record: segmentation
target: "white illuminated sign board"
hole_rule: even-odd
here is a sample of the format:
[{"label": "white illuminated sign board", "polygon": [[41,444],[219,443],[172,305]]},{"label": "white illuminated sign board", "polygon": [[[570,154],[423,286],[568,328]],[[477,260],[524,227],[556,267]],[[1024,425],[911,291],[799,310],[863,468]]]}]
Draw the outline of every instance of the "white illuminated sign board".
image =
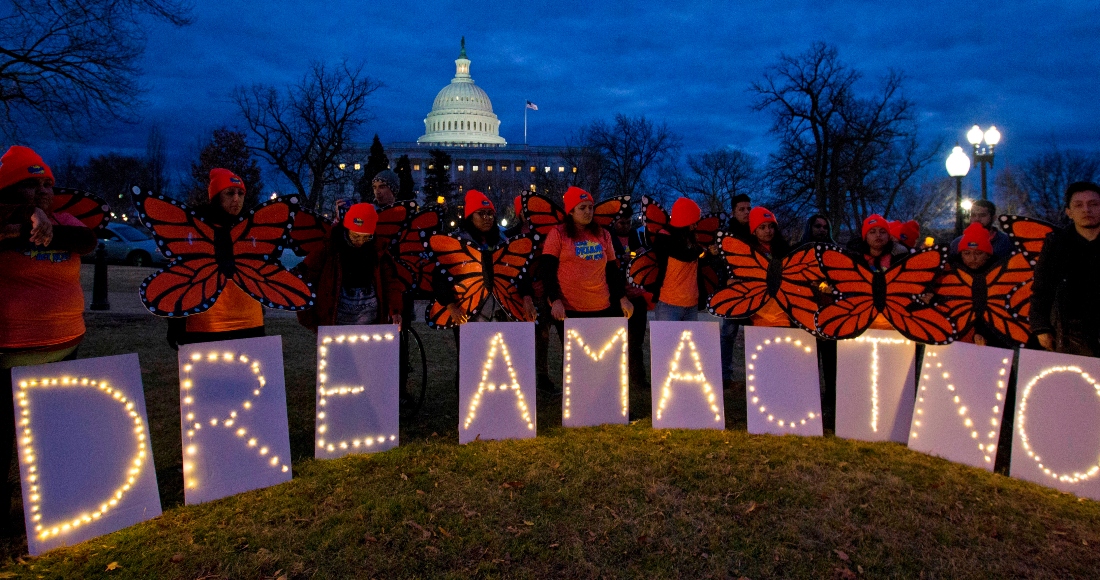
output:
[{"label": "white illuminated sign board", "polygon": [[719,336],[719,324],[715,322],[692,322],[650,321],[652,405],[653,428],[724,429],[725,424]]},{"label": "white illuminated sign board", "polygon": [[624,317],[612,318],[570,318],[565,320],[564,329],[562,415],[563,426],[572,427],[628,423],[629,389],[627,323]]},{"label": "white illuminated sign board", "polygon": [[536,417],[534,351],[534,324],[527,322],[477,322],[464,324],[460,328],[459,371],[459,442],[463,444],[477,440],[533,438],[536,434]]},{"label": "white illuminated sign board", "polygon": [[896,331],[872,329],[853,339],[837,341],[837,364],[835,433],[837,437],[870,441],[890,441],[905,443],[909,440],[909,428],[915,397],[915,344]]},{"label": "white illuminated sign board", "polygon": [[745,326],[747,423],[749,433],[792,434],[821,436],[823,432],[816,342],[813,336],[801,329]]}]

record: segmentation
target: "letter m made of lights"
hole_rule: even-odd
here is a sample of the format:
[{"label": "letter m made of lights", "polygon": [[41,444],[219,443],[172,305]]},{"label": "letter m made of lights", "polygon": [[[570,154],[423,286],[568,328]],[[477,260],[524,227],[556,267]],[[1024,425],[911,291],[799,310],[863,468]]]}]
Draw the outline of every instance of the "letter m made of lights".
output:
[{"label": "letter m made of lights", "polygon": [[[607,419],[617,419],[624,424],[628,417],[629,397],[628,348],[627,331],[623,319],[578,319],[573,328],[566,329],[563,356],[563,425],[568,426],[585,426],[611,422]],[[598,400],[606,400],[606,387],[607,374],[598,372],[591,366],[613,364],[616,357],[618,361],[614,368],[617,386],[618,404],[615,412],[620,417],[607,417],[607,405],[598,405],[594,408],[584,402],[594,397]],[[593,327],[609,321],[619,326],[604,344],[596,348],[586,342],[581,334],[581,328],[590,334],[599,329]],[[575,366],[577,362],[585,363],[580,369],[590,369],[590,373],[578,372]],[[579,361],[573,359],[578,354],[584,354]],[[588,357],[592,364],[587,364],[583,357]],[[573,321],[567,321],[567,327]],[[581,407],[575,409],[578,403]],[[619,349],[614,348],[618,343]]]}]

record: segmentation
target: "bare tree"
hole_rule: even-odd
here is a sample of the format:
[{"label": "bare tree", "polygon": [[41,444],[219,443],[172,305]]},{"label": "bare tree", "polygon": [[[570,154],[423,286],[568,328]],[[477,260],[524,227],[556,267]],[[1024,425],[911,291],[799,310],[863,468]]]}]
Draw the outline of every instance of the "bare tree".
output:
[{"label": "bare tree", "polygon": [[668,176],[662,184],[683,195],[697,199],[706,212],[729,214],[732,210],[732,200],[735,195],[757,193],[761,185],[762,176],[755,157],[739,149],[718,148],[712,150],[687,156],[685,160],[686,171],[677,165],[670,166],[664,173]]},{"label": "bare tree", "polygon": [[251,148],[281,172],[297,190],[306,206],[319,209],[323,206],[325,187],[340,182],[338,165],[359,129],[369,118],[367,107],[368,97],[382,85],[364,74],[362,64],[354,65],[345,60],[333,68],[315,61],[301,80],[280,90],[273,86],[260,84],[234,89],[232,96],[257,144]]},{"label": "bare tree", "polygon": [[1037,154],[1023,163],[1019,171],[1019,183],[1028,194],[1029,208],[1034,216],[1060,224],[1064,218],[1064,192],[1069,184],[1078,181],[1095,181],[1100,174],[1100,153],[1075,150],[1062,150],[1052,143],[1045,152]]},{"label": "bare tree", "polygon": [[771,156],[767,172],[779,202],[794,211],[802,212],[811,209],[825,213],[836,223],[857,224],[861,216],[873,211],[890,214],[907,182],[934,158],[938,147],[923,148],[919,145],[913,104],[902,95],[904,77],[899,72],[890,72],[882,81],[878,91],[867,98],[858,96],[856,85],[863,75],[839,61],[836,48],[820,42],[798,56],[782,55],[778,63],[765,72],[763,80],[753,83],[751,89],[757,95],[753,110],[770,112],[774,117],[772,130],[781,140],[779,151]]},{"label": "bare tree", "polygon": [[115,120],[131,120],[142,89],[137,79],[140,73],[137,63],[145,49],[146,39],[142,19],[148,16],[179,26],[190,24],[190,4],[184,0],[10,0],[10,11],[0,18],[0,132],[13,141],[30,128],[44,128],[58,137],[79,138],[90,128]]},{"label": "bare tree", "polygon": [[598,159],[598,182],[604,190],[599,193],[603,196],[631,195],[636,197],[647,190],[652,171],[664,162],[674,158],[681,145],[681,138],[670,130],[667,124],[656,125],[643,116],[630,117],[623,114],[617,114],[613,123],[595,121],[580,130],[577,141],[588,153]]},{"label": "bare tree", "polygon": [[160,194],[169,195],[168,188],[166,141],[165,135],[158,125],[153,125],[150,129],[147,140],[145,156],[144,160],[149,181],[141,186]]}]

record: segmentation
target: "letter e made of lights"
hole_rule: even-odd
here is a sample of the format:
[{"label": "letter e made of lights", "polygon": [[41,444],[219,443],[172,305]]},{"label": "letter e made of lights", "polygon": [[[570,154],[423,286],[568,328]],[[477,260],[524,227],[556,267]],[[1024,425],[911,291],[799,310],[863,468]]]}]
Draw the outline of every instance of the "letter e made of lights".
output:
[{"label": "letter e made of lights", "polygon": [[283,367],[281,337],[271,336],[181,346],[179,351],[184,487],[186,504],[195,504],[288,481],[292,477]]},{"label": "letter e made of lights", "polygon": [[17,442],[29,554],[34,555],[108,533],[160,515],[161,507],[154,468],[138,356],[131,354],[16,368],[12,370]]}]

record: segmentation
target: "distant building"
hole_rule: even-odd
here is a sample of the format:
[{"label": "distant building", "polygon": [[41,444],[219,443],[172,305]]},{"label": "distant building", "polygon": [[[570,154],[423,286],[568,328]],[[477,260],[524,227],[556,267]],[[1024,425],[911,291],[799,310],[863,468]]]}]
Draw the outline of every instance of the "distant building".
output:
[{"label": "distant building", "polygon": [[[568,182],[577,169],[566,161],[567,147],[560,146],[509,145],[499,133],[500,122],[485,91],[476,85],[470,74],[470,61],[467,57],[463,40],[459,58],[455,60],[456,75],[436,96],[431,110],[424,120],[424,134],[415,142],[382,142],[392,169],[402,155],[409,155],[412,173],[419,194],[430,160],[429,150],[442,150],[451,156],[450,174],[458,194],[469,188],[478,189],[488,194],[503,212],[499,202],[507,201],[524,190],[557,190],[562,183]],[[369,145],[359,145],[353,157],[354,168],[359,169],[367,157]]]}]

